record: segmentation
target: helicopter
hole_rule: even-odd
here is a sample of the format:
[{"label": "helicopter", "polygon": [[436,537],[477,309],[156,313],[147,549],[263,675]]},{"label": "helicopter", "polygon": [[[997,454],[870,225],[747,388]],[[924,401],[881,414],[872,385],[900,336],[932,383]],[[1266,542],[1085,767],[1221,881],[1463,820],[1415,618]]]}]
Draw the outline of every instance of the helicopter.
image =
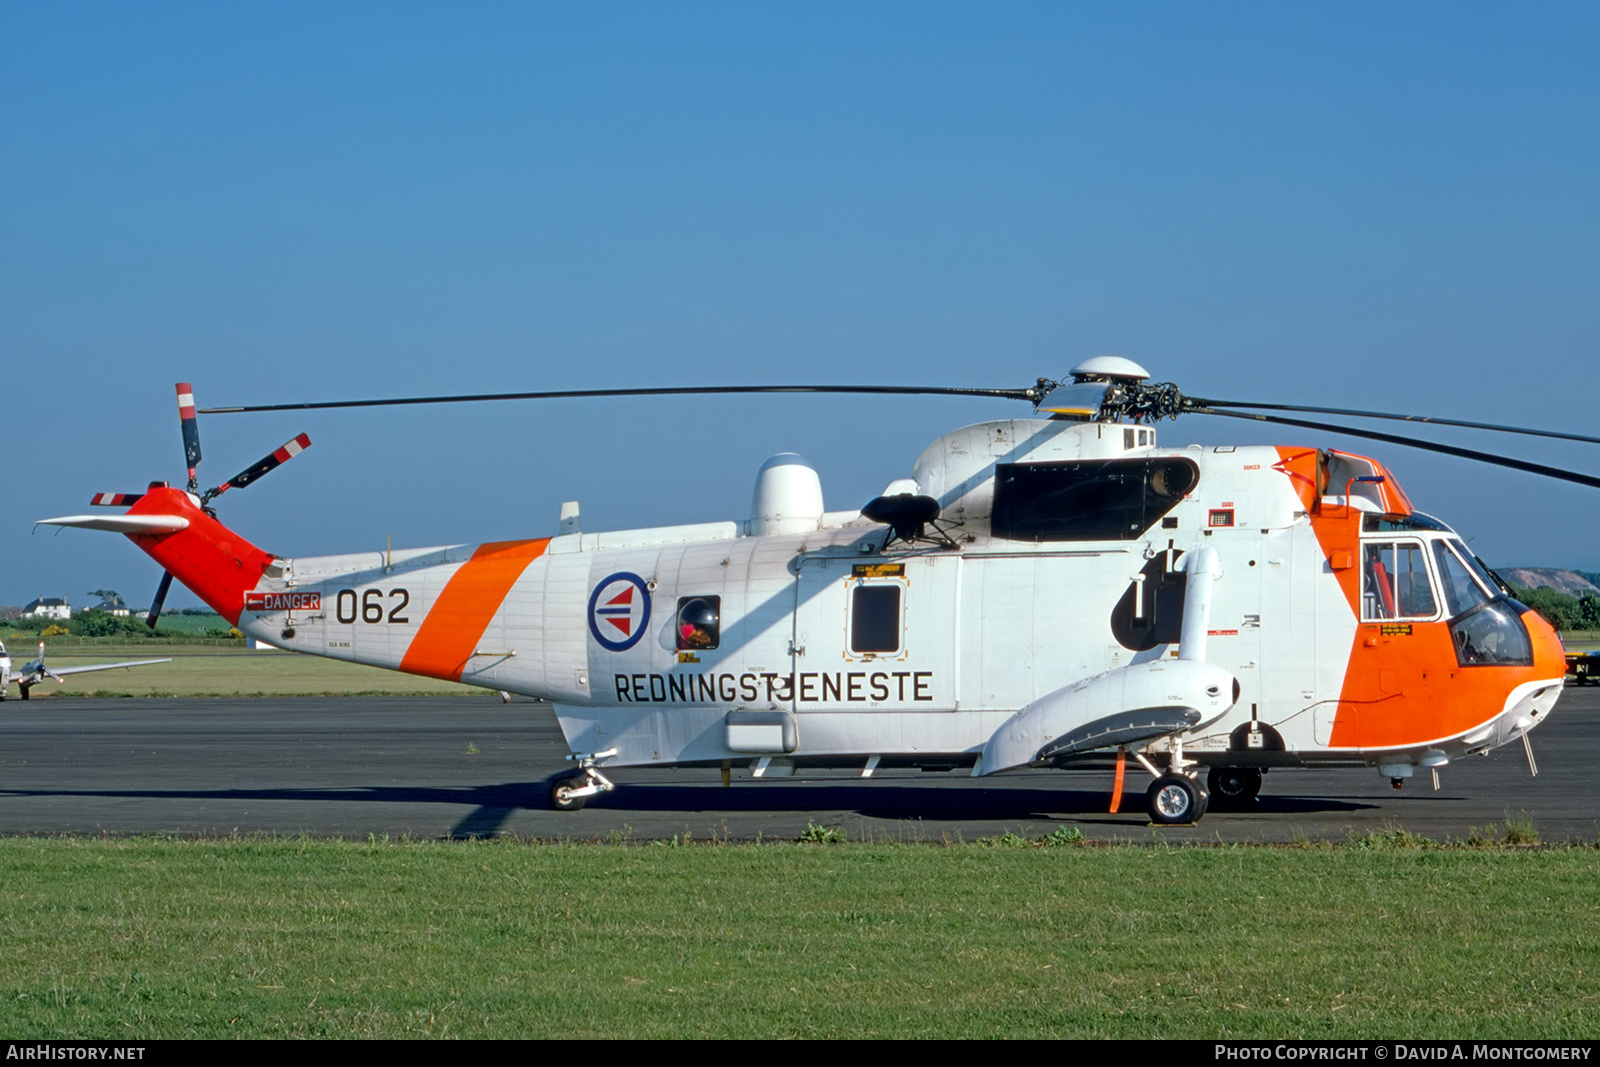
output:
[{"label": "helicopter", "polygon": [[[1029,767],[1112,771],[1111,812],[1120,811],[1128,770],[1149,775],[1144,810],[1155,824],[1195,823],[1212,807],[1249,802],[1273,769],[1373,767],[1394,785],[1462,759],[1521,739],[1537,774],[1528,735],[1556,704],[1566,667],[1560,640],[1443,522],[1417,509],[1386,465],[1351,452],[1296,446],[1161,446],[1156,425],[1177,415],[1209,414],[1361,436],[1600,487],[1600,478],[1419,439],[1304,420],[1281,411],[1417,421],[1411,415],[1193,398],[1120,356],[1083,361],[1068,378],[1010,390],[903,386],[723,386],[592,390],[198,408],[188,383],[176,386],[189,482],[93,499],[127,511],[39,521],[123,533],[165,569],[150,616],[155,619],[174,577],[247,635],[283,648],[551,701],[576,766],[549,786],[551,806],[570,811],[615,788],[607,769],[647,766],[720,768],[724,786],[737,765],[756,779],[843,768],[868,779],[880,768],[992,775]],[[248,485],[311,445],[304,433],[218,487],[200,491],[198,414],[542,398],[792,392],[997,396],[1032,404],[1029,416],[981,422],[946,433],[860,510],[825,511],[819,473],[796,453],[770,457],[757,472],[749,518],[633,530],[584,532],[576,503],[563,505],[556,533],[520,540],[299,558],[264,551],[218,521],[213,500]],[[1594,441],[1581,435],[1427,418],[1438,424]]]}]

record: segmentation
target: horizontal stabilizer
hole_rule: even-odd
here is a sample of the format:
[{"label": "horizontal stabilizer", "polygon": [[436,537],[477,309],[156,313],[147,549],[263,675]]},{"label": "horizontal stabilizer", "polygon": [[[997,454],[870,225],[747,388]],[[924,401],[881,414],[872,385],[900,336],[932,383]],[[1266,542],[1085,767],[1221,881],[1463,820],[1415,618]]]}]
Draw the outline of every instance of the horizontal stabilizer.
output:
[{"label": "horizontal stabilizer", "polygon": [[187,529],[190,520],[181,516],[163,515],[127,515],[113,516],[79,515],[37,520],[37,524],[43,524],[91,529],[128,534],[138,534],[171,533]]}]

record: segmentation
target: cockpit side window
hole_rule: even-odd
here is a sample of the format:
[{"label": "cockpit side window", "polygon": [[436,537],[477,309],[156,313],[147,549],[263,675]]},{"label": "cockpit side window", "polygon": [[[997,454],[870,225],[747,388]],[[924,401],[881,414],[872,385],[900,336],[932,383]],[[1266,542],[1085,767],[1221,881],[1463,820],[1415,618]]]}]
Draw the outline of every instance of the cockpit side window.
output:
[{"label": "cockpit side window", "polygon": [[1434,617],[1438,611],[1422,545],[1414,542],[1367,542],[1364,547],[1363,620],[1376,620]]}]

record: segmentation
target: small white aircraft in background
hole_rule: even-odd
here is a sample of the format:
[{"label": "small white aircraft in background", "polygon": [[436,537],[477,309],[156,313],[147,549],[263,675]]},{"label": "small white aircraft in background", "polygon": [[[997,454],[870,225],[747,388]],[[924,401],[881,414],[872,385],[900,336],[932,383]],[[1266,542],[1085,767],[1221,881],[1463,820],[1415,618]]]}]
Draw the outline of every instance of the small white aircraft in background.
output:
[{"label": "small white aircraft in background", "polygon": [[45,665],[44,642],[40,641],[38,658],[25,664],[20,671],[13,672],[11,658],[0,641],[0,701],[5,701],[9,684],[14,681],[18,684],[21,700],[29,700],[31,688],[48,677],[60,683],[64,681],[67,675],[171,662],[168,658],[51,668]]}]

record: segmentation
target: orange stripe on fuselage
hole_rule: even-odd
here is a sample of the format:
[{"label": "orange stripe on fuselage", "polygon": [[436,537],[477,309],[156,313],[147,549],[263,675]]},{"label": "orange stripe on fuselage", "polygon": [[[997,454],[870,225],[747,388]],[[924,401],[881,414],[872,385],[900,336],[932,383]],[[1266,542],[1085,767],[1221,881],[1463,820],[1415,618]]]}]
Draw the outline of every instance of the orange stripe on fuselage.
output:
[{"label": "orange stripe on fuselage", "polygon": [[452,576],[420,626],[399,667],[400,671],[458,682],[474,650],[515,582],[531,562],[543,554],[550,540],[539,540],[484,543]]}]

